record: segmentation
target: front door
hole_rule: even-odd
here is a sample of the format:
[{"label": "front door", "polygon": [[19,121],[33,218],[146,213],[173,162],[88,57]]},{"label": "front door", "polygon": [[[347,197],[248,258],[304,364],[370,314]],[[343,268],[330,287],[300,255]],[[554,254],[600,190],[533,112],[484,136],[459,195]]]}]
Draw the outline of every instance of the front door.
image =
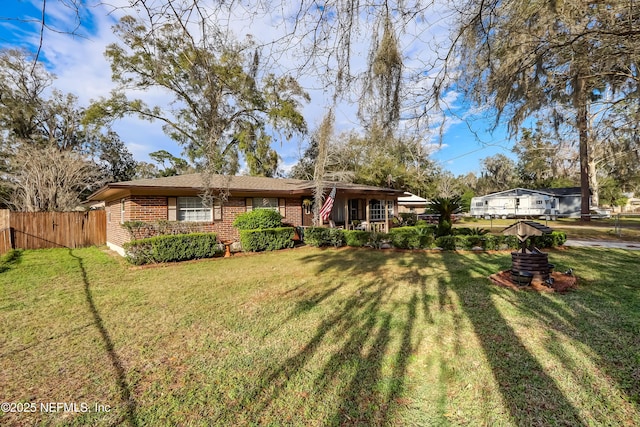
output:
[{"label": "front door", "polygon": [[313,226],[313,202],[311,198],[303,198],[301,202],[302,214],[302,226]]}]

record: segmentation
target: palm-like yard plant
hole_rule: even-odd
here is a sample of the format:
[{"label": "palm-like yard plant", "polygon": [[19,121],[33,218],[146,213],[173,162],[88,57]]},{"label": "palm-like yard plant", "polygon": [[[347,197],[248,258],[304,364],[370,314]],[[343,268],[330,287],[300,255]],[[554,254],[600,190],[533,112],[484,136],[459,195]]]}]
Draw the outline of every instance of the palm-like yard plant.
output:
[{"label": "palm-like yard plant", "polygon": [[461,212],[462,208],[461,198],[458,195],[453,197],[437,197],[432,199],[427,206],[427,212],[430,213],[439,215],[437,235],[439,236],[450,235],[452,226],[452,216],[457,213]]}]

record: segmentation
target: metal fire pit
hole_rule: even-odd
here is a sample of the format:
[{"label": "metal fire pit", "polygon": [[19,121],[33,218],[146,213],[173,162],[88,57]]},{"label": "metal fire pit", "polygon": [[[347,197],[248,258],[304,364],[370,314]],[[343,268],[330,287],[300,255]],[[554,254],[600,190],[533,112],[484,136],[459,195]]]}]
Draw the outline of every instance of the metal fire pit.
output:
[{"label": "metal fire pit", "polygon": [[549,279],[552,268],[548,261],[548,254],[542,252],[533,246],[530,240],[527,245],[529,237],[550,234],[553,230],[545,225],[532,221],[519,221],[503,230],[503,235],[516,235],[521,243],[521,247],[520,251],[512,252],[512,266],[511,273],[513,281],[519,284],[523,284],[530,273],[533,279],[544,281]]},{"label": "metal fire pit", "polygon": [[533,273],[526,271],[519,271],[511,270],[511,281],[520,286],[529,286],[533,279]]}]

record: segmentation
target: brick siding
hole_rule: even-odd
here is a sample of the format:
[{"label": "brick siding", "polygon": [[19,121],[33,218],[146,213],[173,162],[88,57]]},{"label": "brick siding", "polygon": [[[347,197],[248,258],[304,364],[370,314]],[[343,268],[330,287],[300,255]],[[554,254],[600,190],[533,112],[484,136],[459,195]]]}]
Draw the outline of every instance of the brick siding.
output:
[{"label": "brick siding", "polygon": [[[129,196],[125,198],[107,202],[105,208],[107,215],[107,242],[109,246],[121,253],[123,244],[131,240],[129,232],[121,226],[121,221],[133,221],[154,222],[168,219],[168,198],[163,196]],[[239,231],[232,225],[237,215],[246,212],[245,198],[231,198],[222,206],[222,221],[192,223],[200,232],[213,232],[217,234],[218,240],[223,241],[232,240],[239,241]],[[286,198],[285,203],[285,215],[282,222],[296,226],[302,225],[302,210],[300,198]],[[124,215],[121,215],[121,208],[124,200]]]}]

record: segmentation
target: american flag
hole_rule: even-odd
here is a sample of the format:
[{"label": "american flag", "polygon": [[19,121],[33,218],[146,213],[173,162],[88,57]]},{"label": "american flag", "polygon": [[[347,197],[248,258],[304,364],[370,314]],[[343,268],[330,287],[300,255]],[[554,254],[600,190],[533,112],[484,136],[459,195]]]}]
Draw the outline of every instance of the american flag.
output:
[{"label": "american flag", "polygon": [[320,211],[320,216],[324,222],[325,221],[329,218],[329,217],[331,213],[334,202],[334,201],[336,194],[336,187],[334,186],[329,195],[325,201]]}]

